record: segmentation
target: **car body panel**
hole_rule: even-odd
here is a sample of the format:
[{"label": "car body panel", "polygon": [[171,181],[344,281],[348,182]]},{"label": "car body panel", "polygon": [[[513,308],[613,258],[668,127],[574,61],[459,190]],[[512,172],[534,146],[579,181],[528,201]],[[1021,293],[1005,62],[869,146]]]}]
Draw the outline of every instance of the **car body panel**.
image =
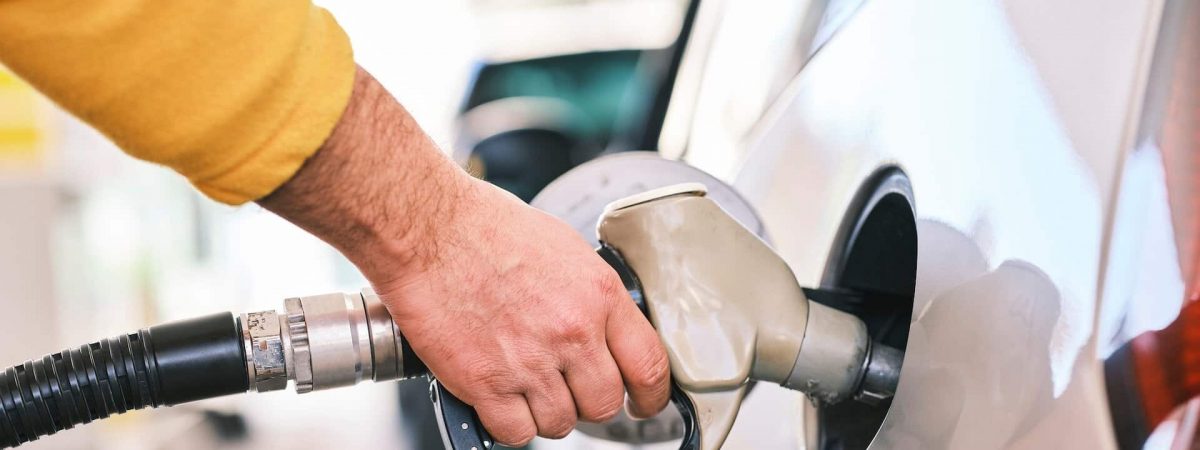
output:
[{"label": "car body panel", "polygon": [[[748,135],[735,147],[697,144],[711,129],[692,129],[685,160],[731,182],[757,209],[776,246],[805,285],[819,284],[839,222],[860,183],[880,166],[899,165],[911,179],[919,224],[918,280],[912,339],[895,404],[874,446],[880,448],[1113,448],[1098,352],[1096,327],[1113,214],[1124,161],[1132,147],[1161,8],[1160,2],[1039,2],[1031,0],[979,1],[867,1],[804,67]],[[708,118],[728,111],[711,105],[694,111],[695,122],[718,127]]]}]

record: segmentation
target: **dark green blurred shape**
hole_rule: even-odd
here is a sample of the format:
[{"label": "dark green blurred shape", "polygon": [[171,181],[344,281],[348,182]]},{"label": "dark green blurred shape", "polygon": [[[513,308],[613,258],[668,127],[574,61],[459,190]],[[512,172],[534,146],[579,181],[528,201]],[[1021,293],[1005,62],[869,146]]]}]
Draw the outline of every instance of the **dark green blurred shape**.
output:
[{"label": "dark green blurred shape", "polygon": [[625,102],[637,102],[638,94],[646,92],[646,80],[639,76],[637,69],[644,50],[623,50],[559,56],[491,65],[481,68],[465,105],[464,111],[495,100],[513,97],[540,97],[560,99],[576,107],[586,115],[588,123],[580,125],[602,136],[611,134]]},{"label": "dark green blurred shape", "polygon": [[479,68],[463,107],[460,136],[458,160],[468,160],[472,173],[528,201],[550,182],[569,169],[605,153],[646,149],[642,143],[646,125],[656,123],[648,119],[664,81],[663,63],[673,54],[670,49],[652,50],[621,50],[563,55],[504,63],[486,64]]}]

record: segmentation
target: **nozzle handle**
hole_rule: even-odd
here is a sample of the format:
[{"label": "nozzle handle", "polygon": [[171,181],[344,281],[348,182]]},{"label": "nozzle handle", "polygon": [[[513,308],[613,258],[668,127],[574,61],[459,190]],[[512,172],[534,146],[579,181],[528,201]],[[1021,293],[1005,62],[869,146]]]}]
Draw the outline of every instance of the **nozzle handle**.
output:
[{"label": "nozzle handle", "polygon": [[475,410],[448,391],[435,379],[430,382],[430,396],[433,401],[439,429],[446,450],[484,450],[492,448],[494,443],[490,435],[482,425]]}]

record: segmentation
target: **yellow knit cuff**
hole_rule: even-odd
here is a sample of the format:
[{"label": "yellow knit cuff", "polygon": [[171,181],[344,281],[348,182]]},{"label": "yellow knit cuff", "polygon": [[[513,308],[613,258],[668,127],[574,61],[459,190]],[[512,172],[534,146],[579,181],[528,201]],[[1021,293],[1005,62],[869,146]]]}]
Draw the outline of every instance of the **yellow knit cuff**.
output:
[{"label": "yellow knit cuff", "polygon": [[215,176],[191,179],[192,183],[202,192],[214,200],[231,205],[238,205],[259,199],[271,193],[292,178],[308,158],[320,148],[338,123],[350,99],[356,68],[349,39],[326,10],[314,7],[315,13],[321,15],[320,37],[311,37],[317,47],[310,50],[312,54],[304,63],[308,66],[296,68],[311,73],[308,84],[290,93],[298,98],[296,106],[285,121],[289,125],[279,129],[256,152],[227,171]]}]

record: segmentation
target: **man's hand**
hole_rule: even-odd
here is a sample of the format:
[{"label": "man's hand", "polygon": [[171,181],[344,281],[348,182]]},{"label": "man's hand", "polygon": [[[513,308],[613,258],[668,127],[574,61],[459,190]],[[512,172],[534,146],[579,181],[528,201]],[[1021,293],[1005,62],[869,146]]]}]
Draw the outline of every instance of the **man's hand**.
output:
[{"label": "man's hand", "polygon": [[537,435],[560,439],[573,429],[577,417],[592,421],[607,421],[619,411],[623,399],[622,378],[630,392],[634,412],[644,416],[657,412],[666,404],[668,373],[665,354],[658,344],[657,336],[628,296],[615,272],[568,226],[554,218],[526,206],[517,199],[478,181],[460,201],[455,219],[448,222],[422,252],[423,267],[378,288],[398,324],[432,371],[466,402],[476,407],[485,426],[503,443],[520,444]]},{"label": "man's hand", "polygon": [[604,421],[616,414],[628,389],[631,414],[646,418],[665,407],[670,392],[667,357],[653,329],[630,300],[615,272],[566,224],[485,183],[473,179],[449,162],[383,88],[360,68],[352,100],[332,137],[292,180],[259,203],[337,247],[363,271],[422,360],[455,395],[475,407],[486,428],[503,444],[522,445],[537,435],[554,438],[566,436],[577,420]]}]

